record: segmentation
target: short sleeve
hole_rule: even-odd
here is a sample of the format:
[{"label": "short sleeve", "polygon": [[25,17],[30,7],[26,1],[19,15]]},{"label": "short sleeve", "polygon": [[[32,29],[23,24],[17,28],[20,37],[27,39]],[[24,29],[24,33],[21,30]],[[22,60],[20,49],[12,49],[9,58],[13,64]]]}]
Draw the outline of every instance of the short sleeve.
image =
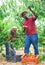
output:
[{"label": "short sleeve", "polygon": [[35,16],[31,16],[32,21],[35,21],[36,19],[36,17]]}]

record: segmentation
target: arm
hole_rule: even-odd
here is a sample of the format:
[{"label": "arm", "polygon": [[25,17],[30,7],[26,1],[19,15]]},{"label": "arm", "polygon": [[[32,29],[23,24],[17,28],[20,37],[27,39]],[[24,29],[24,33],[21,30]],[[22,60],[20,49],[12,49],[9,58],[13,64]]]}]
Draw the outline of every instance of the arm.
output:
[{"label": "arm", "polygon": [[29,5],[28,8],[34,15],[34,20],[36,20],[38,16],[32,9]]},{"label": "arm", "polygon": [[27,25],[23,26],[22,31],[25,32],[26,32],[26,30],[27,26],[25,26]]},{"label": "arm", "polygon": [[22,28],[22,32],[26,31],[24,30],[26,29]]}]

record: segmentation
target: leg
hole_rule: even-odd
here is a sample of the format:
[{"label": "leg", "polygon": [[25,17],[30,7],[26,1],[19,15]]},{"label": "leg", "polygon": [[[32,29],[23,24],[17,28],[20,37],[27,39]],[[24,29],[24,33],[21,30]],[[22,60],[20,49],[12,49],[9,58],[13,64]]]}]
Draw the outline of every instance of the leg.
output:
[{"label": "leg", "polygon": [[6,55],[9,55],[9,45],[6,41],[5,45],[6,49]]},{"label": "leg", "polygon": [[10,49],[11,53],[12,56],[16,55],[16,52],[13,47],[11,43],[10,45]]},{"label": "leg", "polygon": [[9,50],[9,46],[8,42],[5,41],[6,53],[6,57],[8,61],[9,57],[9,52],[10,54]]},{"label": "leg", "polygon": [[11,54],[12,56],[16,55],[16,51],[13,49],[12,48]]},{"label": "leg", "polygon": [[26,36],[25,41],[24,52],[26,54],[30,53],[29,52],[29,48],[31,44],[31,41],[29,36]]},{"label": "leg", "polygon": [[35,55],[38,55],[39,54],[38,49],[38,36],[39,35],[35,34],[31,36],[32,43],[34,47],[35,53]]}]

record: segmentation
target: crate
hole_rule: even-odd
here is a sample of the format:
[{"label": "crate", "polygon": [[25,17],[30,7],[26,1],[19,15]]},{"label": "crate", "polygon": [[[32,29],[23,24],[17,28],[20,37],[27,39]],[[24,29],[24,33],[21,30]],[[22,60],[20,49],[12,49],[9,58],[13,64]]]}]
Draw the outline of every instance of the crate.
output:
[{"label": "crate", "polygon": [[39,57],[35,57],[37,56],[32,54],[26,54],[28,55],[23,55],[25,56],[21,59],[21,63],[25,64],[32,63],[38,64],[39,60],[38,61]]}]

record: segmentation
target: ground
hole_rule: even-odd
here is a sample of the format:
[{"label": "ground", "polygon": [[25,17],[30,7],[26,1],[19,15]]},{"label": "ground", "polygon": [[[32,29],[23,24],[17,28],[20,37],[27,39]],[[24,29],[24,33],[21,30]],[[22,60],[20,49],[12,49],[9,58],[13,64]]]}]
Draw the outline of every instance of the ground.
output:
[{"label": "ground", "polygon": [[[21,62],[14,63],[10,62],[7,62],[5,58],[1,56],[3,55],[0,53],[0,65],[22,65]],[[23,49],[19,49],[21,50],[16,50],[17,55],[22,54],[24,54]],[[45,61],[42,61],[41,63],[40,61],[38,65],[45,65]],[[32,53],[34,51],[31,47]],[[33,64],[26,64],[29,65],[35,65]],[[2,52],[5,53],[5,51]]]}]

